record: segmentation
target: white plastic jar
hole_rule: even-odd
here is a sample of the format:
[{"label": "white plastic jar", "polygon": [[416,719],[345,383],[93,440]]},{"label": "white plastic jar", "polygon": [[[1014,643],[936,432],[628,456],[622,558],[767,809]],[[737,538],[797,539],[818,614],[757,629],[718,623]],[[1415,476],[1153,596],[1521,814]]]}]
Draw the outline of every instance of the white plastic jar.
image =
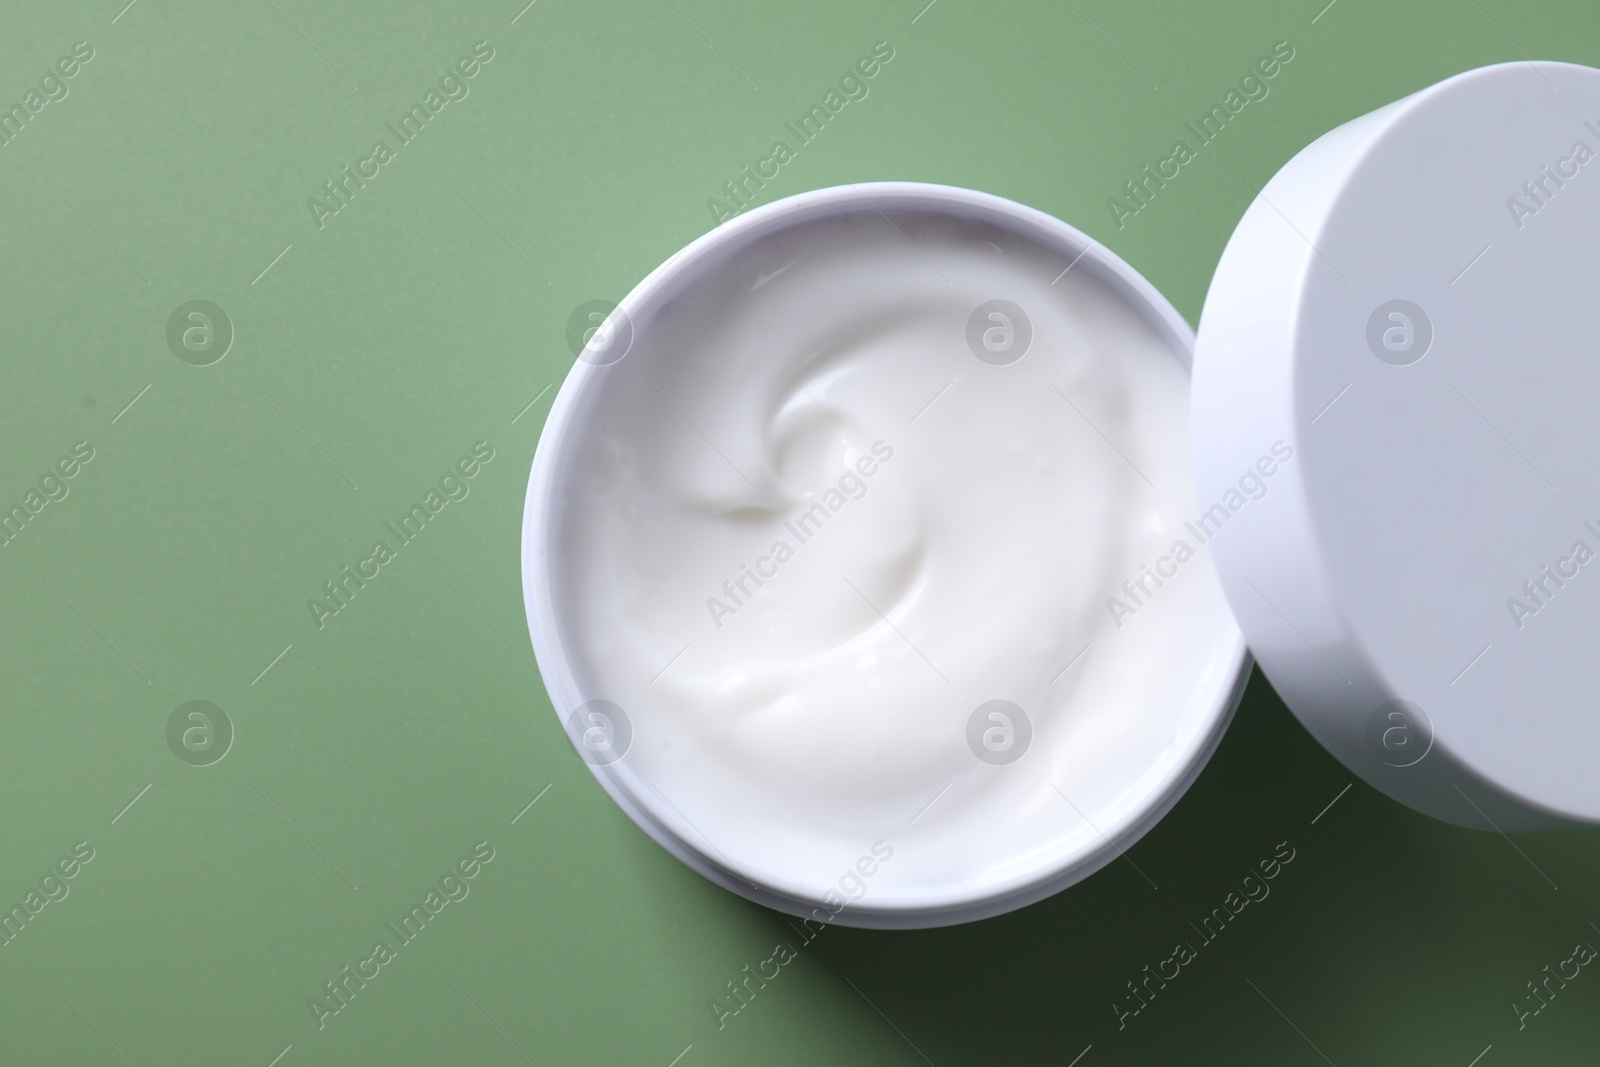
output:
[{"label": "white plastic jar", "polygon": [[597,331],[554,402],[533,467],[524,532],[525,589],[536,654],[555,708],[606,790],[643,829],[690,866],[737,893],[798,915],[869,926],[936,926],[1003,912],[1059,890],[1116,858],[1176,801],[1212,752],[1238,700],[1249,659],[1205,553],[1206,516],[1191,490],[1187,374],[1193,334],[1169,304],[1127,265],[1060,220],[993,196],[940,186],[893,183],[822,189],[756,209],[696,241],[647,277]]}]

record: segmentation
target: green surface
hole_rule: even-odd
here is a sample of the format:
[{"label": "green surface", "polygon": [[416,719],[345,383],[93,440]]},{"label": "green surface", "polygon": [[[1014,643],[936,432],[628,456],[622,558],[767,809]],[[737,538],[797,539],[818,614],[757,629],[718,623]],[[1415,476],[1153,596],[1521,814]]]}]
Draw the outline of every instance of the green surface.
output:
[{"label": "green surface", "polygon": [[[1600,13],[1588,2],[1294,2],[981,5],[959,0],[781,5],[682,0],[624,5],[512,0],[455,4],[75,0],[5,7],[0,26],[0,100],[19,103],[79,40],[94,53],[0,151],[5,256],[0,263],[0,506],[20,505],[78,441],[93,452],[0,550],[4,738],[0,756],[0,906],[21,908],[60,859],[93,852],[0,950],[0,1062],[7,1064],[646,1064],[1069,1064],[1223,1063],[1452,1064],[1592,1064],[1600,1054],[1600,976],[1587,967],[1520,1030],[1512,1003],[1600,930],[1600,832],[1505,837],[1431,823],[1356,783],[1301,730],[1258,675],[1220,752],[1189,795],[1130,855],[1079,886],[1012,916],[931,933],[824,932],[720,1030],[709,1003],[795,931],[784,919],[714,887],[666,856],[609,802],[561,734],[531,663],[517,561],[522,494],[541,423],[568,364],[567,317],[586,300],[616,297],[714,221],[707,204],[881,40],[895,57],[759,194],[762,200],[847,181],[915,178],[992,191],[1068,219],[1123,255],[1194,319],[1221,247],[1258,186],[1303,145],[1332,126],[1465,68],[1526,56],[1600,63]],[[1282,40],[1295,58],[1156,198],[1119,229],[1106,203]],[[306,603],[370,548],[479,441],[494,457],[337,615],[317,621]],[[1135,1017],[1127,984],[1155,967],[1283,841],[1294,860]],[[224,308],[235,333],[224,359],[169,350],[168,317],[194,299]],[[387,130],[481,40],[494,54],[409,145]],[[410,944],[387,930],[482,841],[493,856]],[[320,227],[308,201],[382,139],[395,154]],[[321,1027],[308,1002],[349,965],[378,973]],[[231,749],[206,766],[204,722],[173,713],[192,699],[214,702],[232,723]],[[381,939],[395,959],[365,964]]]}]

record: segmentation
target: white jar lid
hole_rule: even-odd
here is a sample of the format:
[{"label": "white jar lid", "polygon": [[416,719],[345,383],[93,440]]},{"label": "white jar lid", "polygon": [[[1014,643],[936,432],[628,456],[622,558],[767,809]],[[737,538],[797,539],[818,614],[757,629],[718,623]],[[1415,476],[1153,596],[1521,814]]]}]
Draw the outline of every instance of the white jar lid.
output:
[{"label": "white jar lid", "polygon": [[1600,70],[1558,63],[1515,63],[1469,71],[1342,126],[1305,148],[1263,188],[1230,239],[1205,302],[1194,365],[1192,426],[1203,532],[1236,617],[1264,673],[1307,728],[1357,775],[1410,807],[1465,826],[1528,829],[1600,821],[1600,693],[1600,338],[1595,325],[1596,235],[1600,233]]}]

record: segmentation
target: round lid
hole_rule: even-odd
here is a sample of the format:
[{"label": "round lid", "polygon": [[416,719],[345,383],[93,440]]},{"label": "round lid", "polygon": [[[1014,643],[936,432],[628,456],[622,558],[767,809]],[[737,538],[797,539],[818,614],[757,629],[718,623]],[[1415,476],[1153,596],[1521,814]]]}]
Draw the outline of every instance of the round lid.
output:
[{"label": "round lid", "polygon": [[1189,532],[1208,545],[1236,616],[1265,674],[1308,729],[1359,776],[1412,807],[1462,825],[1506,830],[1599,821],[1600,673],[1600,368],[1594,312],[1600,211],[1600,71],[1568,64],[1523,62],[1471,70],[1342,126],[1302,150],[1261,190],[1227,245],[1204,306],[1194,367],[1192,432],[1201,508]]}]

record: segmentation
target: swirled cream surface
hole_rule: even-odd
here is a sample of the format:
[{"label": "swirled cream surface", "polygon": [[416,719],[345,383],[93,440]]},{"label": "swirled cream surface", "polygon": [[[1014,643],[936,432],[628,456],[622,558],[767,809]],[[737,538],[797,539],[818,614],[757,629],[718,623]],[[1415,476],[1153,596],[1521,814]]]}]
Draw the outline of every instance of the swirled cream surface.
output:
[{"label": "swirled cream surface", "polygon": [[693,848],[765,889],[800,900],[871,910],[943,908],[1034,884],[1127,833],[1215,732],[1218,700],[1239,667],[1238,635],[1198,537],[1184,526],[1199,514],[1188,469],[1188,373],[1171,345],[1111,283],[1020,226],[861,203],[859,211],[801,222],[716,254],[632,322],[632,348],[612,365],[591,367],[554,476],[545,562],[553,616],[578,697],[620,707],[632,734],[615,779]]}]

